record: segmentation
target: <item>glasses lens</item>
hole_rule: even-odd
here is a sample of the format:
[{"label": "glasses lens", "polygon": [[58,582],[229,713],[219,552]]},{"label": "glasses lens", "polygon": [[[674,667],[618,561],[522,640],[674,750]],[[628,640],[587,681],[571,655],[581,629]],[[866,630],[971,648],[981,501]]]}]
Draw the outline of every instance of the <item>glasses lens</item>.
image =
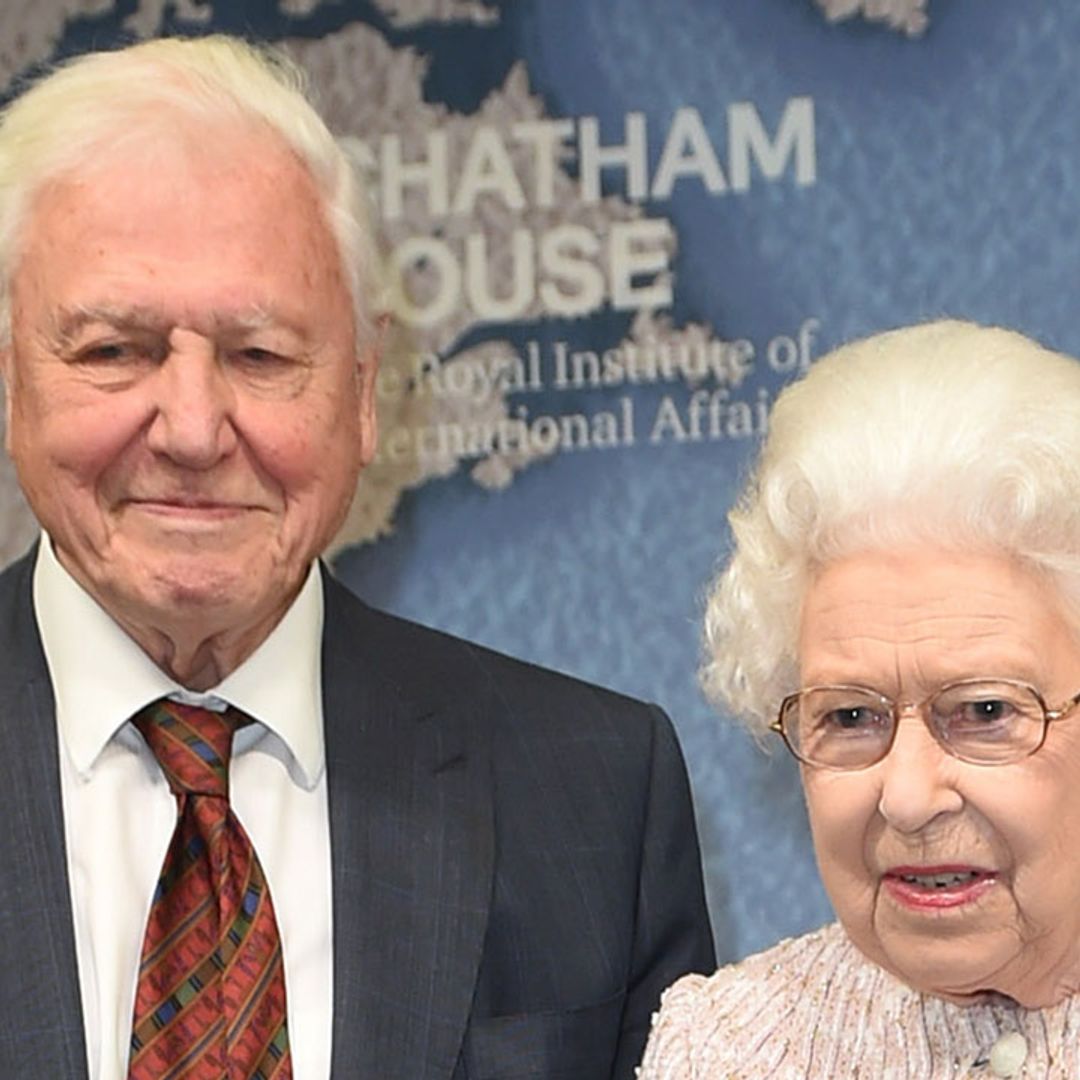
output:
[{"label": "glasses lens", "polygon": [[959,757],[970,762],[984,764],[999,764],[1024,758],[1037,748],[1043,736],[1045,715],[1042,703],[1033,688],[1008,682],[980,681],[958,684],[943,688],[928,703],[929,718],[942,741]]},{"label": "glasses lens", "polygon": [[867,690],[843,687],[821,687],[804,690],[786,701],[781,719],[785,736],[797,755],[808,763],[836,769],[855,769],[865,767],[882,758],[891,744],[893,724],[892,712],[887,700]]}]

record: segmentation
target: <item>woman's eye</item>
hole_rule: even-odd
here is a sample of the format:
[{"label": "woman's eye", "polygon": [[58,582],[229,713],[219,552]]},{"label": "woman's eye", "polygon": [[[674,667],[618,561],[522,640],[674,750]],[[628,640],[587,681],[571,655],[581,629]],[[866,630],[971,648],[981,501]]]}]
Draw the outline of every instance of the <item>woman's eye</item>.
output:
[{"label": "woman's eye", "polygon": [[998,723],[1010,719],[1016,711],[1010,702],[1002,700],[979,700],[964,703],[957,709],[953,719],[957,721],[974,725],[993,723]]},{"label": "woman's eye", "polygon": [[820,722],[822,727],[849,731],[865,730],[880,726],[883,720],[879,712],[867,706],[851,706],[849,707],[835,708],[824,714]]}]

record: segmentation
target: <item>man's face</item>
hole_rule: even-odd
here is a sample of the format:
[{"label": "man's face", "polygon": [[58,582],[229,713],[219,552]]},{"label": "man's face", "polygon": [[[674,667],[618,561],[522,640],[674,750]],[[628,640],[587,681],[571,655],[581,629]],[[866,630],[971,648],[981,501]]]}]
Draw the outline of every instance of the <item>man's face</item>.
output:
[{"label": "man's face", "polygon": [[13,347],[3,359],[8,391],[8,444],[29,502],[54,542],[59,561],[137,638],[186,621],[207,635],[237,631],[262,639],[293,597],[310,562],[331,539],[348,506],[359,470],[372,453],[374,356],[356,356],[350,296],[342,277],[339,256],[307,172],[281,143],[262,133],[232,131],[212,138],[185,137],[181,126],[174,141],[45,187],[32,206],[12,287]]}]

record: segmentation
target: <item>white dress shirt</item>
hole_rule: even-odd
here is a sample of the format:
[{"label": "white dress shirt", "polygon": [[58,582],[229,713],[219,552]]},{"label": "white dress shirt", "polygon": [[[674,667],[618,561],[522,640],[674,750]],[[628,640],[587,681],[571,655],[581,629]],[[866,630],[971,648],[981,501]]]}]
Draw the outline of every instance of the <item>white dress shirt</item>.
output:
[{"label": "white dress shirt", "polygon": [[154,757],[128,718],[149,702],[166,695],[214,708],[230,702],[257,721],[236,732],[230,777],[232,806],[250,837],[268,879],[283,943],[290,1040],[295,1080],[329,1080],[332,1009],[331,864],[321,694],[322,582],[314,566],[292,607],[255,653],[208,694],[189,693],[165,675],[57,561],[47,537],[42,537],[34,575],[34,607],[56,700],[61,786],[79,978],[91,1080],[123,1080],[126,1076],[139,957],[152,895],[176,821],[176,802]]}]

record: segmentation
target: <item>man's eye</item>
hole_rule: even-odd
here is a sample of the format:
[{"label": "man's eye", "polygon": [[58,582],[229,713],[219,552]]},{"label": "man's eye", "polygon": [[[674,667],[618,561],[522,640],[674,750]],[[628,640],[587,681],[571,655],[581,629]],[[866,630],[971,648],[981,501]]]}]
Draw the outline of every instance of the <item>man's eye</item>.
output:
[{"label": "man's eye", "polygon": [[133,365],[155,365],[162,362],[167,352],[167,347],[164,341],[153,335],[138,335],[119,337],[109,335],[98,339],[88,336],[84,343],[74,345],[71,350],[72,361],[90,367],[99,366],[113,368],[118,366],[127,367]]},{"label": "man's eye", "polygon": [[84,363],[106,363],[131,359],[140,353],[130,343],[110,342],[88,346],[79,350],[76,356],[77,360]]},{"label": "man's eye", "polygon": [[234,355],[235,359],[244,365],[254,368],[284,367],[290,365],[290,358],[282,353],[268,348],[256,346],[249,346],[237,351]]}]

